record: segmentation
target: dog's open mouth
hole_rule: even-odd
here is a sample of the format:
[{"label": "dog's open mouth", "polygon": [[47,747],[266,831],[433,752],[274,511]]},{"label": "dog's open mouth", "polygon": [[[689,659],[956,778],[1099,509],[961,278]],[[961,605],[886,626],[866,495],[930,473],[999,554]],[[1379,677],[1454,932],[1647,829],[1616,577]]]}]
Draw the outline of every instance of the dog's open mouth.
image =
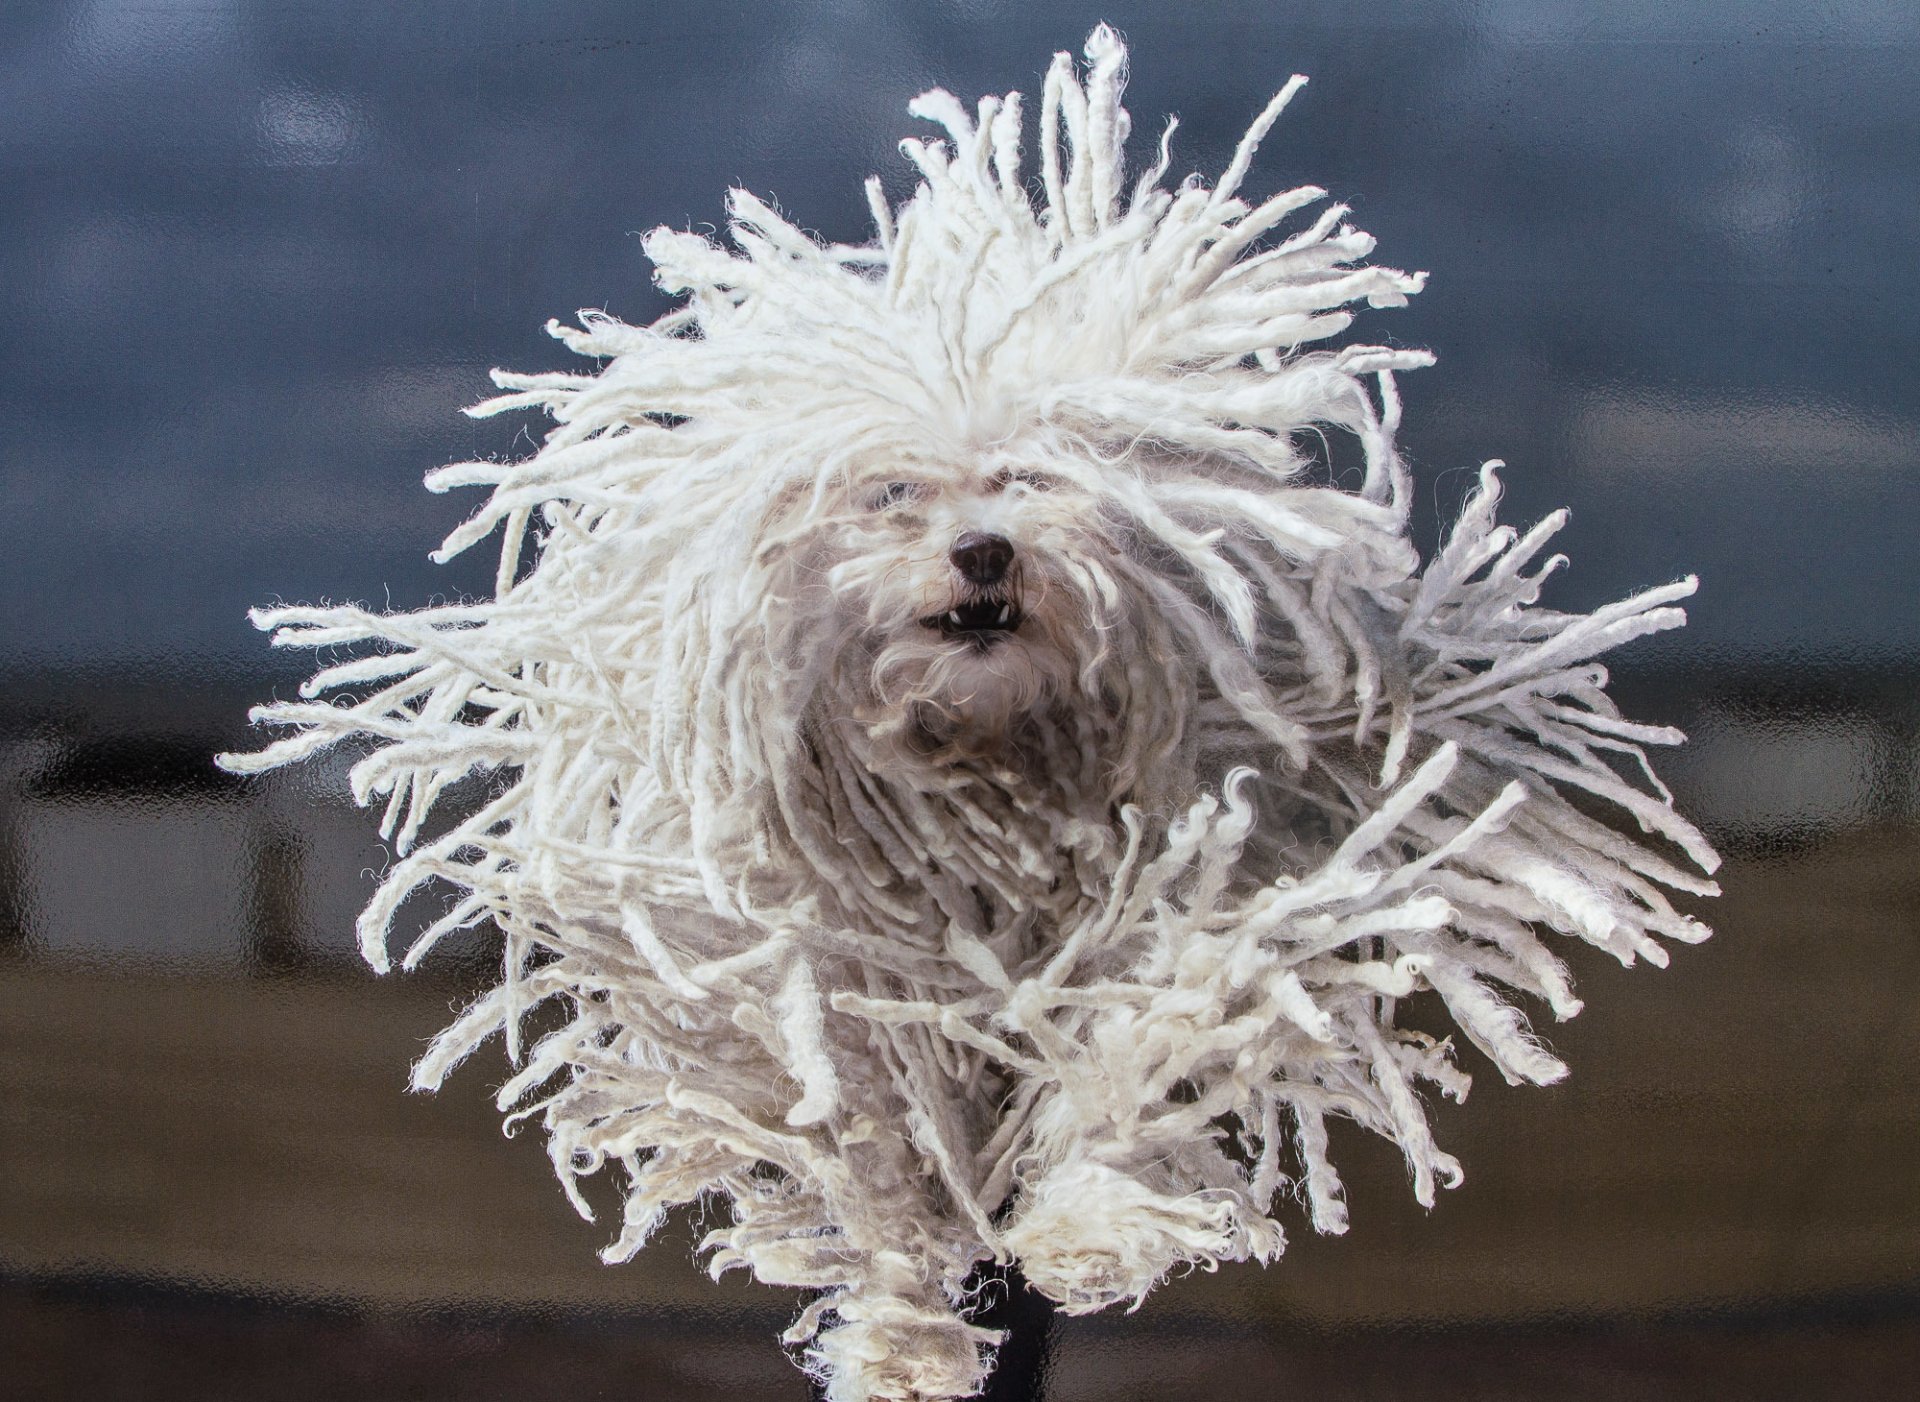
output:
[{"label": "dog's open mouth", "polygon": [[1023,615],[1017,603],[1008,599],[983,598],[957,604],[946,612],[920,619],[921,626],[939,631],[943,636],[970,641],[985,647],[1018,630]]}]

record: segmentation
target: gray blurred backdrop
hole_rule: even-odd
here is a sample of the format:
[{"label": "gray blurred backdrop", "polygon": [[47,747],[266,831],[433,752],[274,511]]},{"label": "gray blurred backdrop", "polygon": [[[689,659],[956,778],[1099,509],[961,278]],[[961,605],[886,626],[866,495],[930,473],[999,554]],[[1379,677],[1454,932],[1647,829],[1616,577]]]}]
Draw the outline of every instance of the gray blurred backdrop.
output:
[{"label": "gray blurred backdrop", "polygon": [[1590,1010],[1550,1035],[1575,1075],[1550,1091],[1510,1092],[1484,1064],[1474,1099],[1437,1117],[1469,1180],[1423,1214],[1388,1147],[1346,1136],[1354,1230],[1323,1242],[1296,1217],[1283,1261],[1170,1283],[1137,1313],[1054,1323],[1037,1389],[1050,1399],[1848,1397],[1902,1394],[1920,1367],[1920,1000],[1920,713],[1920,389],[1920,11],[1909,0],[1325,3],[679,3],[293,3],[289,0],[10,0],[0,11],[0,1311],[0,1392],[18,1398],[806,1397],[771,1338],[797,1300],[697,1271],[688,1224],[624,1269],[594,1261],[608,1233],[567,1210],[534,1137],[504,1141],[488,1100],[506,1065],[482,1055],[434,1100],[403,1096],[406,1065],[492,957],[483,938],[414,977],[373,980],[351,953],[351,920],[385,859],[334,764],[243,786],[211,769],[212,751],[245,743],[244,707],[291,688],[306,660],[270,655],[243,615],[271,599],[415,604],[488,586],[484,560],[435,568],[424,557],[470,504],[424,493],[420,474],[451,459],[527,452],[540,423],[463,420],[492,366],[560,367],[543,321],[594,306],[640,321],[660,313],[636,232],[718,222],[725,186],[742,183],[833,239],[865,237],[860,179],[873,170],[904,195],[905,101],[924,87],[1035,93],[1049,56],[1107,17],[1132,41],[1136,128],[1180,114],[1175,170],[1218,171],[1247,120],[1291,71],[1314,77],[1257,162],[1255,193],[1312,180],[1352,203],[1387,263],[1434,273],[1410,310],[1366,314],[1357,333],[1435,349],[1440,364],[1402,380],[1427,540],[1490,456],[1509,461],[1506,520],[1573,507],[1558,602],[1584,608],[1691,571],[1704,580],[1689,627],[1618,656],[1617,690],[1637,714],[1692,733],[1663,771],[1729,857],[1712,940],[1658,973],[1573,954]]}]

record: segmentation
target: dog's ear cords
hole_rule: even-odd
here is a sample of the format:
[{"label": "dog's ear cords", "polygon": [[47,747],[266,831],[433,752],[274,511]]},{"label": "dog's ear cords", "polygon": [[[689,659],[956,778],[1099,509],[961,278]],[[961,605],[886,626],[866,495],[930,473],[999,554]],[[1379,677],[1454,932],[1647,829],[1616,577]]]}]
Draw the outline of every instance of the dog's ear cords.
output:
[{"label": "dog's ear cords", "polygon": [[[1165,184],[1173,125],[1130,173],[1123,45],[1104,27],[1047,73],[1030,164],[1018,94],[965,106],[938,90],[911,104],[946,135],[903,143],[921,183],[896,207],[871,183],[875,242],[824,246],[744,190],[729,195],[731,251],[695,234],[654,230],[644,247],[680,309],[643,328],[591,311],[557,337],[606,366],[596,374],[495,375],[503,393],[473,412],[543,408],[557,424],[530,460],[443,467],[428,486],[490,491],[440,557],[501,537],[494,597],[388,616],[358,607],[280,607],[255,614],[277,644],[338,652],[293,701],[254,712],[282,737],[225,765],[253,774],[356,739],[353,789],[400,854],[358,924],[366,959],[387,970],[395,911],[422,888],[443,893],[442,911],[404,949],[411,968],[448,933],[490,923],[505,940],[502,982],[458,1016],[413,1069],[425,1089],[496,1033],[516,1068],[498,1103],[544,1125],[562,1187],[607,1169],[626,1197],[606,1260],[630,1258],[676,1205],[714,1199],[709,1265],[818,1292],[787,1334],[834,1399],[963,1397],[981,1388],[999,1335],[967,1322],[975,1267],[1005,1261],[1069,1312],[1138,1300],[1177,1267],[1280,1256],[1286,1216],[1336,1234],[1349,1222],[1326,1123],[1344,1116],[1398,1144],[1422,1204],[1462,1174],[1431,1133],[1423,1093],[1466,1094],[1452,1030],[1510,1082],[1556,1082],[1567,1070],[1533,1035],[1514,994],[1568,1017],[1581,1008],[1554,944],[1583,939],[1629,964],[1708,934],[1667,893],[1711,894],[1716,856],[1652,774],[1644,749],[1682,736],[1619,716],[1598,654],[1682,622],[1690,577],[1584,615],[1539,606],[1558,514],[1522,533],[1494,523],[1495,463],[1424,565],[1411,545],[1394,376],[1428,354],[1335,340],[1360,305],[1400,305],[1424,277],[1366,264],[1374,242],[1312,186],[1255,201],[1240,194],[1262,139],[1305,80],[1295,77],[1257,118],[1219,180]],[[1325,444],[1345,435],[1357,466],[1336,473]]]}]

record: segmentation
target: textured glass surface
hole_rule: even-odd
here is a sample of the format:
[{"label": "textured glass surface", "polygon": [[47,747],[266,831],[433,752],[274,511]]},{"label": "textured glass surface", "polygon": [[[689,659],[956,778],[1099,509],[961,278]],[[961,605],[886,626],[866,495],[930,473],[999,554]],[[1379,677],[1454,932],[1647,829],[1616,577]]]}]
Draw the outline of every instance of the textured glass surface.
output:
[{"label": "textured glass surface", "polygon": [[1175,170],[1219,171],[1247,120],[1291,71],[1314,78],[1259,157],[1255,193],[1313,180],[1352,203],[1389,264],[1434,272],[1412,308],[1364,316],[1361,333],[1436,349],[1440,364],[1402,380],[1427,540],[1492,455],[1508,460],[1507,521],[1572,506],[1559,600],[1582,608],[1697,570],[1691,626],[1622,653],[1615,687],[1632,713],[1691,732],[1662,770],[1729,857],[1712,940],[1659,973],[1572,951],[1589,1011],[1548,1033],[1575,1073],[1554,1089],[1511,1092],[1469,1051],[1478,1089],[1436,1125],[1469,1181],[1421,1212],[1389,1147],[1345,1135],[1353,1231],[1318,1240],[1298,1215],[1282,1262],[1171,1282],[1136,1313],[1020,1325],[1036,1358],[1006,1371],[1004,1395],[1058,1398],[1845,1398],[1904,1394],[1920,1364],[1920,1003],[1920,552],[1919,9],[1889,0],[1568,6],[1533,0],[1331,3],[274,4],[264,0],[12,1],[0,16],[0,1216],[0,1393],[28,1398],[806,1397],[772,1340],[798,1301],[691,1264],[692,1223],[617,1270],[594,1259],[608,1232],[567,1209],[534,1136],[503,1140],[490,1100],[505,1063],[481,1056],[434,1099],[405,1096],[405,1067],[492,957],[481,938],[418,975],[375,980],[352,953],[351,921],[385,859],[335,760],[248,785],[213,771],[211,753],[245,742],[245,706],[291,689],[304,661],[271,655],[243,613],[272,598],[417,603],[489,584],[484,560],[435,568],[424,557],[468,504],[421,491],[422,471],[467,456],[525,452],[538,423],[462,420],[492,366],[560,367],[542,323],[590,305],[639,321],[659,312],[634,232],[718,222],[725,185],[745,184],[832,238],[864,237],[863,175],[906,193],[904,103],[924,87],[1035,93],[1048,56],[1108,17],[1133,43],[1136,127],[1179,112]]}]

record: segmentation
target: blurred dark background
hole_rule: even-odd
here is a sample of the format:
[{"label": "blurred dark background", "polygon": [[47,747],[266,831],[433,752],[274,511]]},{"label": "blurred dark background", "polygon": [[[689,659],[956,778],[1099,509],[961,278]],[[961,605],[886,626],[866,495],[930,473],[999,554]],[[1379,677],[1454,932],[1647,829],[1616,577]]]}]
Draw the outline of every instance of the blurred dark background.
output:
[{"label": "blurred dark background", "polygon": [[1048,58],[1108,17],[1134,44],[1136,129],[1180,113],[1176,171],[1218,172],[1248,118],[1293,70],[1315,79],[1260,154],[1255,193],[1311,180],[1352,202],[1386,262],[1435,274],[1411,309],[1364,316],[1358,334],[1436,349],[1441,363],[1402,381],[1428,538],[1490,455],[1509,460],[1507,520],[1573,507],[1560,602],[1583,608],[1697,570],[1692,626],[1621,654],[1616,689],[1634,712],[1694,736],[1663,772],[1729,856],[1713,941],[1657,973],[1573,952],[1589,1012],[1550,1034],[1576,1074],[1552,1090],[1511,1093],[1484,1064],[1475,1098],[1437,1118],[1469,1181],[1423,1214],[1387,1147],[1346,1136],[1353,1232],[1321,1241],[1297,1218],[1282,1262],[1171,1282],[1140,1311],[1055,1324],[1039,1388],[1048,1399],[1839,1398],[1903,1394],[1920,1368],[1920,1001],[1920,700],[1920,389],[1920,11],[1904,0],[1330,3],[345,3],[262,0],[11,1],[0,12],[0,1357],[0,1393],[34,1399],[805,1397],[772,1338],[797,1301],[693,1266],[691,1223],[619,1270],[593,1258],[611,1229],[572,1216],[536,1142],[503,1140],[489,1099],[505,1063],[482,1055],[433,1100],[402,1094],[410,1059],[486,972],[483,940],[415,976],[374,981],[351,951],[351,920],[385,859],[334,763],[243,786],[211,770],[213,751],[246,743],[245,706],[289,690],[308,660],[270,654],[243,614],[268,600],[358,599],[404,607],[488,585],[484,560],[434,568],[424,557],[469,505],[421,491],[422,471],[453,459],[528,451],[540,423],[463,420],[491,365],[560,367],[543,321],[594,305],[638,321],[660,312],[635,233],[718,221],[729,182],[756,189],[829,237],[864,238],[863,175],[904,194],[905,101],[924,87],[1036,93]]}]

